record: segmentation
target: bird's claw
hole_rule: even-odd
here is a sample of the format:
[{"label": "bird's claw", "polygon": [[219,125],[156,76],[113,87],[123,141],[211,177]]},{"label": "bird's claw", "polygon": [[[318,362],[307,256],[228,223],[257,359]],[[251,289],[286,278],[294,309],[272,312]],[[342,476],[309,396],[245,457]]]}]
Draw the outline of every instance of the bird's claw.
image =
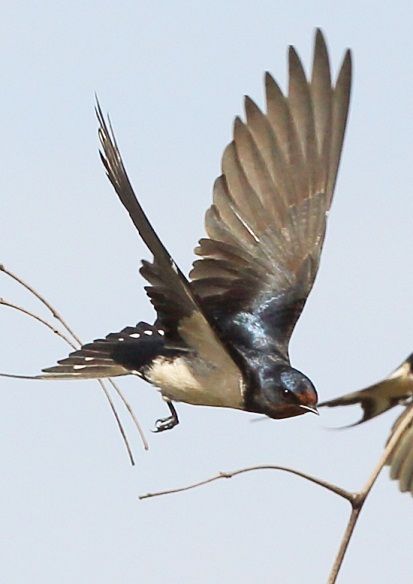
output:
[{"label": "bird's claw", "polygon": [[162,419],[158,419],[155,423],[155,429],[152,431],[155,433],[164,432],[162,431],[170,430],[175,427],[178,423],[178,419],[174,416],[170,416]]}]

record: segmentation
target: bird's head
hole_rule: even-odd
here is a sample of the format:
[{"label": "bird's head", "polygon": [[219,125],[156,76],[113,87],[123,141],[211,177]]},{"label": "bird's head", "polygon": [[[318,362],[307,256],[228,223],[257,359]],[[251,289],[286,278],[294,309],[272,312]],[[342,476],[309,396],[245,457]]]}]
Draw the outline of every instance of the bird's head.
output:
[{"label": "bird's head", "polygon": [[251,395],[249,409],[276,419],[297,416],[309,412],[318,413],[316,406],[318,397],[316,390],[312,382],[301,372],[287,365],[273,364],[266,364],[266,366],[260,367],[256,373],[255,378],[254,388]]}]

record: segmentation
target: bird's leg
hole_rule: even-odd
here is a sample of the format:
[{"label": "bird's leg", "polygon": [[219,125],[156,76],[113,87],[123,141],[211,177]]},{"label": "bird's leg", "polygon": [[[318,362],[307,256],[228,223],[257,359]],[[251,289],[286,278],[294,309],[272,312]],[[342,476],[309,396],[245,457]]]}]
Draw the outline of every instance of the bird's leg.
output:
[{"label": "bird's leg", "polygon": [[176,410],[171,401],[166,398],[166,402],[171,413],[169,417],[157,420],[155,424],[155,428],[154,432],[158,433],[163,431],[172,429],[179,424],[179,421]]}]

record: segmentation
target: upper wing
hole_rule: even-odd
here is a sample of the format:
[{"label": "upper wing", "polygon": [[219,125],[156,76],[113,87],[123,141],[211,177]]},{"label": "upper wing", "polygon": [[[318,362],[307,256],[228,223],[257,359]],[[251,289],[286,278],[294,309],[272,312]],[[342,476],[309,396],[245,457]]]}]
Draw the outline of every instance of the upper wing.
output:
[{"label": "upper wing", "polygon": [[100,153],[108,177],[122,203],[128,212],[137,230],[153,256],[153,263],[145,262],[141,272],[152,285],[146,289],[156,310],[167,338],[171,339],[178,333],[180,339],[184,340],[189,347],[197,351],[205,360],[220,364],[238,372],[238,369],[204,313],[187,280],[175,263],[155,232],[146,216],[137,199],[126,172],[112,129],[105,121],[99,103],[97,103],[96,112],[99,123],[99,136],[103,152]]},{"label": "upper wing", "polygon": [[205,221],[208,238],[202,239],[196,252],[202,259],[195,261],[191,273],[192,285],[203,305],[219,321],[223,315],[245,311],[257,314],[265,308],[265,319],[273,324],[272,331],[280,348],[287,354],[289,338],[314,282],[325,233],[327,212],[330,206],[338,170],[348,111],[351,80],[351,55],[347,50],[336,84],[332,83],[327,48],[320,30],[316,34],[312,78],[307,81],[302,65],[294,49],[289,49],[289,82],[288,95],[284,96],[273,78],[268,73],[265,78],[267,112],[263,114],[251,99],[245,99],[246,122],[235,119],[233,140],[224,151],[222,162],[222,175],[215,181],[212,205],[207,212]]},{"label": "upper wing", "polygon": [[320,403],[318,407],[332,407],[359,404],[363,410],[363,417],[353,425],[357,425],[373,418],[397,405],[413,398],[413,352],[402,364],[385,379],[362,390],[346,394],[338,398]]}]

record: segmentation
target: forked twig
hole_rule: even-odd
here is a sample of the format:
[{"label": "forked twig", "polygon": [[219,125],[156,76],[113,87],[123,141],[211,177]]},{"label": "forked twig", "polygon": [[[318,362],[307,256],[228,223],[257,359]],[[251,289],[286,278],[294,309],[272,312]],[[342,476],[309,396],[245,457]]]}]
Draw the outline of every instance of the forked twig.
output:
[{"label": "forked twig", "polygon": [[246,473],[261,470],[277,470],[293,474],[314,483],[347,500],[351,504],[352,510],[335,559],[328,578],[328,584],[335,584],[359,516],[365,502],[376,480],[398,443],[406,429],[413,422],[413,405],[410,411],[395,429],[384,451],[365,484],[360,491],[352,493],[336,485],[300,471],[287,467],[275,465],[261,465],[248,467],[232,471],[221,472],[209,478],[181,487],[143,494],[139,496],[140,500],[171,494],[179,493],[201,487],[221,479],[234,477]]},{"label": "forked twig", "polygon": [[[6,300],[0,298],[0,304],[16,310],[34,319],[42,324],[65,341],[71,348],[75,349],[83,344],[80,339],[63,318],[61,314],[53,307],[47,299],[20,277],[8,269],[2,264],[0,264],[0,271],[7,275],[36,297],[51,313],[71,336],[75,340],[76,344],[60,331],[43,318],[36,314]],[[131,450],[123,427],[111,397],[103,381],[98,379],[98,381],[110,406],[125,444],[132,465],[135,464]],[[129,403],[118,386],[112,379],[108,379],[108,381],[116,391],[129,413],[140,436],[145,450],[149,449],[148,443],[141,427]],[[30,376],[20,376],[20,377],[30,379]]]},{"label": "forked twig", "polygon": [[386,464],[403,435],[404,431],[413,422],[413,406],[396,428],[393,433],[380,458],[365,484],[359,492],[355,493],[350,501],[352,508],[351,514],[340,544],[339,549],[329,576],[328,584],[335,584],[356,524],[365,502],[381,471]]},{"label": "forked twig", "polygon": [[43,318],[36,314],[30,311],[3,298],[0,298],[0,305],[6,306],[19,312],[30,317],[39,322],[46,327],[63,340],[73,349],[77,349],[78,346],[60,331]]},{"label": "forked twig", "polygon": [[4,264],[0,264],[0,271],[2,272],[14,280],[34,296],[51,312],[52,316],[58,320],[66,330],[79,345],[82,344],[79,337],[78,337],[65,321],[60,313],[49,303],[45,297],[38,292],[31,286],[28,283],[5,267]]},{"label": "forked twig", "polygon": [[[38,315],[20,306],[10,302],[0,297],[0,305],[13,309],[33,319],[42,324],[66,342],[74,349],[78,347],[60,331],[54,327],[47,321]],[[124,429],[111,397],[103,381],[101,380],[97,380],[101,387],[108,401],[120,432],[126,447],[131,464],[135,464],[131,448]],[[1,373],[0,377],[34,380],[39,378],[37,376],[21,375],[8,374]]]}]

